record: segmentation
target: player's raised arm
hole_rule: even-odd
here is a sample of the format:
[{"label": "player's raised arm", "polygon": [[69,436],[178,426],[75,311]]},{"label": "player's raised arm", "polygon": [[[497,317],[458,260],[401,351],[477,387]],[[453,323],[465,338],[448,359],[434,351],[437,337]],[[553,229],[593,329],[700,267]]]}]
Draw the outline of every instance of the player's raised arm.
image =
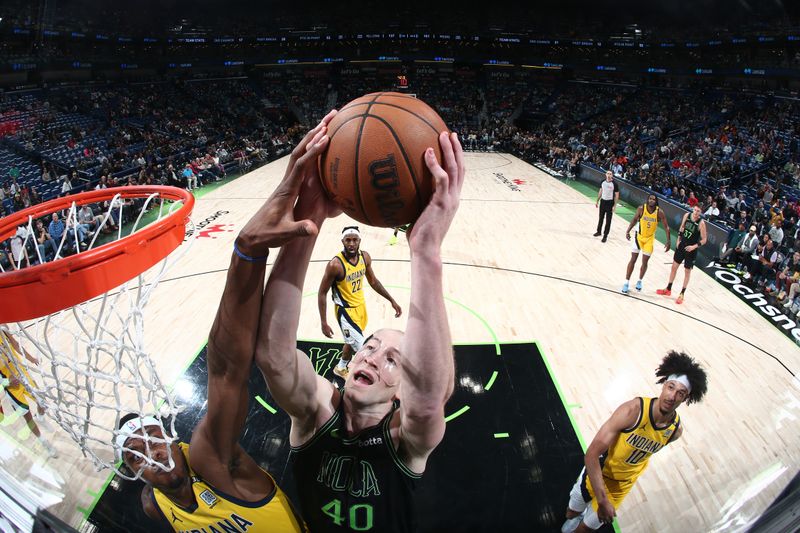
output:
[{"label": "player's raised arm", "polygon": [[407,327],[402,346],[404,360],[401,366],[404,374],[400,390],[402,415],[401,424],[401,439],[407,465],[416,472],[423,472],[428,455],[442,439],[445,431],[444,406],[454,387],[454,362],[450,331],[444,304],[441,250],[442,243],[457,210],[465,173],[463,153],[456,134],[441,133],[439,140],[443,155],[442,165],[437,161],[432,148],[426,151],[425,160],[435,179],[435,190],[430,202],[414,225],[408,237],[411,254],[411,293]]},{"label": "player's raised arm", "polygon": [[[293,239],[318,233],[317,225],[308,220],[296,221],[291,215],[303,176],[298,176],[299,154],[293,154],[285,177],[276,190],[242,230],[236,240],[221,301],[210,333],[207,352],[208,376],[208,413],[195,429],[190,446],[191,461],[201,475],[223,490],[236,490],[237,478],[241,475],[247,477],[248,466],[256,466],[238,443],[248,407],[248,380],[254,357],[267,258],[270,248],[278,247]],[[322,123],[303,139],[307,145],[313,136],[319,141],[324,131]],[[309,151],[308,158],[314,158],[324,144],[323,140],[316,149]]]},{"label": "player's raised arm", "polygon": [[[285,213],[285,220],[306,219],[316,229],[309,237],[289,241],[283,245],[270,274],[263,296],[256,354],[256,361],[266,380],[272,395],[293,420],[290,442],[302,442],[305,435],[313,433],[321,405],[330,407],[334,387],[323,378],[317,375],[308,357],[297,349],[296,345],[303,285],[316,238],[317,231],[327,217],[334,216],[339,212],[324,195],[318,175],[317,158],[327,145],[328,138],[324,128],[310,141],[297,147],[293,155],[297,155],[295,166],[289,174],[294,198],[298,198],[295,208]],[[323,121],[325,125],[333,115],[329,115]]]}]

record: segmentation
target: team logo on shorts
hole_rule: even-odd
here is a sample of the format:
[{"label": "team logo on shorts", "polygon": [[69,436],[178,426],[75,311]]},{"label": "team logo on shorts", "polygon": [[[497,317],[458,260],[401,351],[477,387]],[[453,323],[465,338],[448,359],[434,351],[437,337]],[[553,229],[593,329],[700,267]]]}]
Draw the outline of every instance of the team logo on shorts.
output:
[{"label": "team logo on shorts", "polygon": [[200,497],[209,507],[213,507],[218,501],[218,499],[215,494],[213,494],[210,490],[206,489],[200,493]]},{"label": "team logo on shorts", "polygon": [[350,337],[350,333],[349,329],[344,329],[343,331],[343,335],[346,337]]}]

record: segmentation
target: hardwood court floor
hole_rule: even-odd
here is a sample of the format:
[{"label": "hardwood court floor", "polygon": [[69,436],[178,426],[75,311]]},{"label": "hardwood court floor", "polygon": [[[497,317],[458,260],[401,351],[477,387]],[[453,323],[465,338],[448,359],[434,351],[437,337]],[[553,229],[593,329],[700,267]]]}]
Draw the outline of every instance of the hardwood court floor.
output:
[{"label": "hardwood court floor", "polygon": [[[661,387],[654,385],[654,369],[669,349],[684,350],[705,364],[709,374],[709,393],[703,403],[681,408],[685,431],[682,439],[656,455],[619,512],[619,525],[623,531],[729,531],[761,514],[796,472],[800,463],[800,384],[794,376],[800,371],[800,349],[718,283],[695,268],[684,306],[654,294],[666,281],[672,256],[657,245],[641,294],[622,295],[619,291],[630,254],[629,242],[624,239],[625,221],[616,216],[608,243],[592,237],[598,216],[592,200],[511,155],[470,153],[461,207],[443,248],[446,298],[453,339],[460,343],[539,341],[581,434],[587,444],[619,403],[638,395],[657,395]],[[193,218],[196,223],[212,218],[188,255],[170,271],[146,310],[146,342],[165,382],[172,383],[204,343],[221,294],[234,236],[280,180],[287,161],[284,157],[198,199]],[[99,491],[108,473],[96,474],[64,436],[55,438],[62,457],[39,465],[39,470],[63,477],[63,501],[53,508],[56,514],[76,526],[94,497],[85,490]],[[404,241],[388,246],[391,230],[363,227],[362,247],[372,255],[377,276],[407,311],[409,280],[408,249]],[[340,248],[340,230],[352,222],[343,216],[324,225],[309,268],[298,336],[307,339],[322,339],[315,297],[325,264]],[[405,326],[405,318],[395,319],[390,306],[368,289],[369,329]],[[15,454],[14,472],[23,471],[20,448],[7,441]],[[573,480],[579,472],[562,473]]]}]

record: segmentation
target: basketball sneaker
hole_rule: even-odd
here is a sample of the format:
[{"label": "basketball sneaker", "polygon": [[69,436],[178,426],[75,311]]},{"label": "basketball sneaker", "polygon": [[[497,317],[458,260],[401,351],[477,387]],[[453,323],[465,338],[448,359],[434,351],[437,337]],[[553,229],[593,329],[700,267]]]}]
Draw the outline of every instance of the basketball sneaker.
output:
[{"label": "basketball sneaker", "polygon": [[676,300],[676,304],[682,304],[684,300],[684,295],[682,294],[680,294]]},{"label": "basketball sneaker", "polygon": [[347,367],[339,367],[338,365],[333,369],[333,373],[344,380],[346,380],[349,374],[349,368]]},{"label": "basketball sneaker", "polygon": [[621,291],[624,294],[628,294],[629,292],[629,283],[627,280],[623,285]]},{"label": "basketball sneaker", "polygon": [[635,286],[636,291],[641,292],[643,287],[642,282],[642,280],[638,280]]},{"label": "basketball sneaker", "polygon": [[656,294],[666,296],[670,296],[671,294],[671,290],[667,289],[658,289],[656,292]]},{"label": "basketball sneaker", "polygon": [[398,243],[398,237],[393,235],[389,240],[388,243],[389,246],[392,246]]}]

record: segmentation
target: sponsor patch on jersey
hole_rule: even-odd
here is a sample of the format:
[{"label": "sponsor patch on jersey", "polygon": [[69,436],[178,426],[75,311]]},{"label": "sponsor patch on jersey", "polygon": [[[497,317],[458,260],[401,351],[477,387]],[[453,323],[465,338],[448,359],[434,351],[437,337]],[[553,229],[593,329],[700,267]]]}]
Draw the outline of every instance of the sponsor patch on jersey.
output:
[{"label": "sponsor patch on jersey", "polygon": [[667,438],[668,438],[673,434],[673,430],[672,429],[668,429],[664,431],[664,437]]},{"label": "sponsor patch on jersey", "polygon": [[202,500],[210,507],[212,507],[219,501],[215,494],[213,494],[209,489],[205,489],[199,495]]}]

